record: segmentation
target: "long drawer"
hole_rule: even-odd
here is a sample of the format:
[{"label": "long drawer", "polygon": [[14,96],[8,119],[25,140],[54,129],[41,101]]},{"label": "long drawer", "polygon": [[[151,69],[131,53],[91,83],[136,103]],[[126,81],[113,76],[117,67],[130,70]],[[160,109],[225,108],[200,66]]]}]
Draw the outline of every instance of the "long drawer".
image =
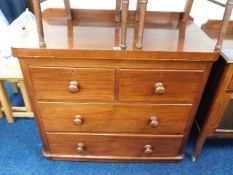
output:
[{"label": "long drawer", "polygon": [[154,102],[194,102],[195,98],[198,93],[200,85],[202,81],[203,71],[199,70],[156,70],[139,70],[125,69],[121,69],[119,77],[119,101],[131,101]]},{"label": "long drawer", "polygon": [[147,157],[174,157],[179,156],[179,150],[181,146],[181,142],[183,137],[182,135],[174,136],[153,136],[131,135],[118,135],[96,134],[82,134],[78,133],[72,134],[63,134],[59,133],[55,134],[49,133],[47,134],[51,152],[52,154],[60,156],[64,155],[67,157],[71,156],[74,157],[85,157],[87,158],[92,156],[101,158],[106,157],[110,158],[115,157],[121,157],[122,160],[125,157]]},{"label": "long drawer", "polygon": [[42,68],[36,67],[31,67],[30,70],[32,81],[36,96],[37,100],[46,100],[69,101],[84,101],[82,100],[90,101],[88,100],[95,101],[113,101],[115,94],[115,69],[88,68],[66,68],[46,67]]},{"label": "long drawer", "polygon": [[83,132],[93,132],[116,133],[141,133],[164,134],[180,134],[184,132],[192,106],[191,104],[183,105],[169,105],[147,104],[123,104],[101,103],[53,103],[39,102],[39,106],[41,113],[42,118],[44,125],[46,131]]}]

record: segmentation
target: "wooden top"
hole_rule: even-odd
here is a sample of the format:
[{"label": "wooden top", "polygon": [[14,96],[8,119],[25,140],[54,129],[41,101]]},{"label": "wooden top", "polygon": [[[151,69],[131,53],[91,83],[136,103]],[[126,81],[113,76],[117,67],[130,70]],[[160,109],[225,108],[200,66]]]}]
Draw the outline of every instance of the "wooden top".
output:
[{"label": "wooden top", "polygon": [[21,71],[20,66],[18,63],[14,62],[15,63],[9,62],[8,63],[0,65],[0,80],[10,81],[14,81],[23,80],[23,76]]},{"label": "wooden top", "polygon": [[124,51],[119,50],[120,36],[120,25],[114,22],[115,11],[111,10],[72,10],[74,21],[67,21],[64,9],[48,9],[43,12],[43,19],[46,44],[46,48],[39,48],[38,39],[35,26],[30,30],[26,30],[22,37],[18,40],[14,42],[13,50],[13,54],[18,57],[36,56],[57,57],[61,56],[66,57],[92,57],[97,59],[110,58],[133,59],[158,59],[167,60],[165,59],[204,61],[211,61],[216,60],[219,55],[219,52],[214,52],[215,42],[213,41],[191,21],[185,23],[181,23],[180,20],[182,13],[172,12],[148,12],[146,20],[143,44],[144,44],[142,49],[138,49],[135,47],[136,37],[136,25],[133,21],[134,12],[130,11],[129,14],[129,21],[127,39],[127,49]]}]

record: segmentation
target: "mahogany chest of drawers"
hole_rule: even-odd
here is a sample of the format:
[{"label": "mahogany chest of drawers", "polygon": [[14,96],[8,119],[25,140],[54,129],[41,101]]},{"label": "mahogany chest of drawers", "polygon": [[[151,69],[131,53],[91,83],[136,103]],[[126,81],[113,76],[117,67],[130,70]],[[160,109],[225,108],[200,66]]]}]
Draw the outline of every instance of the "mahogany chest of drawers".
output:
[{"label": "mahogany chest of drawers", "polygon": [[[214,45],[194,24],[185,24],[179,28],[174,28],[146,30],[144,38],[144,48],[138,50],[132,47],[130,42],[126,51],[114,50],[112,46],[116,37],[113,33],[118,29],[114,27],[89,27],[90,22],[82,27],[71,25],[72,31],[65,21],[48,18],[44,21],[47,37],[47,48],[37,48],[31,45],[27,47],[23,46],[13,48],[13,54],[19,58],[27,89],[29,93],[42,139],[44,156],[57,160],[100,161],[172,161],[181,160],[184,156],[184,150],[194,118],[199,103],[211,68],[219,53],[211,51]],[[132,40],[134,36],[128,35],[128,41]],[[31,43],[24,38],[25,43]],[[128,30],[133,33],[133,28]],[[68,29],[68,39],[66,33]]]},{"label": "mahogany chest of drawers", "polygon": [[[55,159],[78,160],[110,160],[115,161],[120,160],[127,161],[136,160],[140,161],[157,160],[178,160],[183,158],[184,154],[184,148],[193,119],[198,104],[210,70],[212,63],[207,61],[197,62],[196,61],[148,60],[113,58],[103,59],[105,55],[104,51],[101,59],[95,58],[82,58],[82,56],[66,57],[63,58],[47,56],[33,57],[20,57],[20,60],[28,90],[32,99],[43,141],[44,147],[44,155]],[[63,53],[65,57],[67,53]]]}]

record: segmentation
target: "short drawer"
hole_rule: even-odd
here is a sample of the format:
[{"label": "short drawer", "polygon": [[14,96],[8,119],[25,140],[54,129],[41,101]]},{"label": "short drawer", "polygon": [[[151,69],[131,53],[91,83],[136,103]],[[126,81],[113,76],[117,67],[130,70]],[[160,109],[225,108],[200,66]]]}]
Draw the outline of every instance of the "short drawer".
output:
[{"label": "short drawer", "polygon": [[122,159],[125,157],[131,158],[138,157],[144,157],[148,158],[155,157],[174,157],[179,156],[179,151],[183,137],[184,136],[154,136],[132,135],[118,135],[96,134],[79,134],[81,133],[69,134],[71,133],[63,134],[59,133],[55,134],[50,133],[47,135],[52,154],[70,156],[75,157],[86,157],[92,156],[101,158],[106,157],[110,158],[117,157],[121,157]]},{"label": "short drawer", "polygon": [[37,100],[48,100],[71,101],[80,101],[84,100],[93,101],[99,100],[106,101],[110,101],[114,100],[115,88],[115,69],[108,69],[86,68],[53,68],[49,67],[43,68],[39,68],[31,67],[30,69],[32,81],[36,96]]},{"label": "short drawer", "polygon": [[163,102],[193,102],[199,91],[200,83],[201,85],[202,79],[203,71],[198,71],[176,70],[172,71],[168,70],[167,71],[153,70],[139,70],[121,69],[119,77],[119,101],[130,101]]},{"label": "short drawer", "polygon": [[44,126],[46,131],[61,131],[80,132],[93,132],[116,133],[141,133],[164,134],[180,134],[184,133],[184,132],[192,106],[193,105],[166,105],[144,104],[110,104],[104,103],[100,104],[92,103],[84,104],[86,103],[50,103],[40,102],[39,105]]}]

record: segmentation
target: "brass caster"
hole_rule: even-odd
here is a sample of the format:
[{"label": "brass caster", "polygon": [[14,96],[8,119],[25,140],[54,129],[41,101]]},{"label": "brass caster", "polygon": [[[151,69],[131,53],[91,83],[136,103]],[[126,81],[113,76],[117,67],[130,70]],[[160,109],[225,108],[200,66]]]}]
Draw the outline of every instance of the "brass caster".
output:
[{"label": "brass caster", "polygon": [[122,44],[120,44],[120,48],[123,50],[124,50],[128,47],[126,45]]},{"label": "brass caster", "polygon": [[136,46],[139,50],[140,49],[143,47],[143,44],[139,43],[137,43]]},{"label": "brass caster", "polygon": [[46,47],[46,43],[44,42],[39,42],[40,49],[41,48],[45,48]]}]

